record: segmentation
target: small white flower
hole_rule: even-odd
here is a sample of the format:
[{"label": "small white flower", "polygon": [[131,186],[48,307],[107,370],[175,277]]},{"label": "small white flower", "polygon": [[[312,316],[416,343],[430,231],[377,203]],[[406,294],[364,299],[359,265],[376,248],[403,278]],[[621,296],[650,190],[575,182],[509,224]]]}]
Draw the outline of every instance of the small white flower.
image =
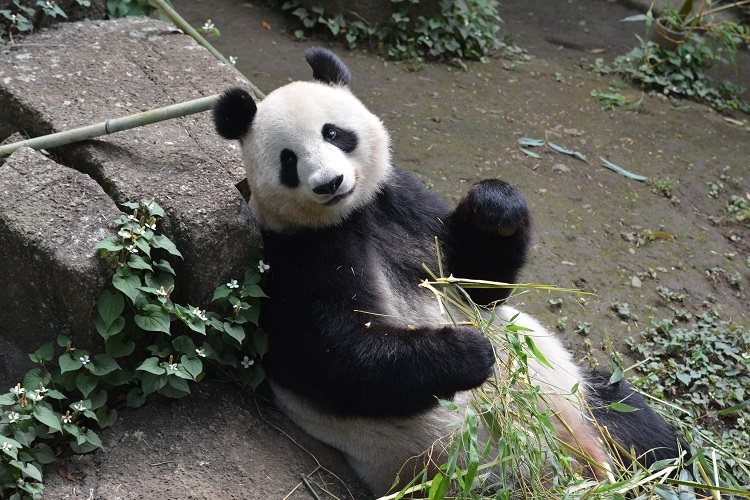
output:
[{"label": "small white flower", "polygon": [[66,415],[62,415],[61,419],[64,424],[68,424],[72,423],[73,419],[69,412],[66,412]]},{"label": "small white flower", "polygon": [[142,202],[141,205],[145,208],[150,211],[152,210],[154,206],[154,202],[152,201],[148,201],[150,202]]},{"label": "small white flower", "polygon": [[226,286],[231,289],[234,289],[239,288],[239,284],[238,284],[237,280],[233,279],[229,281],[231,282],[226,283]]},{"label": "small white flower", "polygon": [[29,392],[28,396],[32,401],[37,402],[42,400],[44,396],[42,394],[41,395],[39,390],[38,390],[34,392],[33,393]]},{"label": "small white flower", "polygon": [[207,31],[213,30],[215,26],[214,23],[212,23],[211,19],[208,19],[204,24],[201,29]]},{"label": "small white flower", "polygon": [[145,226],[153,231],[157,230],[156,229],[156,223],[155,221],[151,223],[146,223]]},{"label": "small white flower", "polygon": [[81,403],[83,402],[80,402],[73,405],[73,409],[77,411],[81,412],[86,410],[86,407]]},{"label": "small white flower", "polygon": [[26,389],[21,387],[19,382],[15,387],[14,387],[10,389],[10,392],[17,396],[19,396],[23,395],[26,391]]},{"label": "small white flower", "polygon": [[247,369],[248,368],[254,364],[254,360],[249,358],[248,356],[244,356],[244,358],[241,362],[242,366]]},{"label": "small white flower", "polygon": [[132,233],[123,229],[120,229],[120,231],[118,231],[118,235],[121,237],[125,239],[129,239],[133,237]]},{"label": "small white flower", "polygon": [[128,219],[132,221],[138,221],[138,220],[134,214],[130,214],[129,216],[128,214]]},{"label": "small white flower", "polygon": [[10,442],[6,441],[5,441],[2,446],[2,451],[5,452],[9,452],[12,450],[12,446]]},{"label": "small white flower", "polygon": [[160,286],[160,289],[155,292],[158,296],[166,297],[168,294],[166,290],[165,290],[163,286]]},{"label": "small white flower", "polygon": [[136,254],[139,252],[137,247],[136,247],[135,243],[134,243],[125,248],[131,253]]},{"label": "small white flower", "polygon": [[88,364],[91,361],[88,355],[84,355],[83,357],[79,357],[79,361],[84,365]]},{"label": "small white flower", "polygon": [[40,389],[37,391],[43,394],[49,391],[49,389],[45,388],[41,382],[40,383]]},{"label": "small white flower", "polygon": [[192,312],[192,313],[200,319],[204,321],[208,320],[207,319],[207,315],[206,317],[205,313],[207,311],[203,310],[201,311],[199,307],[195,307]]},{"label": "small white flower", "polygon": [[196,348],[195,350],[197,355],[201,357],[206,357],[205,350],[204,348],[199,348],[201,349]]},{"label": "small white flower", "polygon": [[261,274],[270,269],[270,265],[266,264],[263,260],[260,260],[258,264],[258,267],[259,271]]},{"label": "small white flower", "polygon": [[142,226],[139,227],[135,229],[134,228],[134,232],[139,234],[140,235],[144,235],[146,232],[145,228]]},{"label": "small white flower", "polygon": [[53,7],[54,1],[47,1],[45,2],[46,6],[50,9],[51,9],[55,8]]},{"label": "small white flower", "polygon": [[12,412],[8,415],[9,423],[14,423],[18,421],[20,417],[20,414],[16,412],[10,411]]},{"label": "small white flower", "polygon": [[234,66],[235,65],[237,61],[237,57],[233,56],[230,55],[228,61],[229,59],[229,63]]},{"label": "small white flower", "polygon": [[240,310],[242,306],[242,305],[241,301],[237,301],[233,306],[234,313],[237,314]]},{"label": "small white flower", "polygon": [[177,371],[178,367],[178,363],[169,363],[168,365],[168,369],[173,371]]}]

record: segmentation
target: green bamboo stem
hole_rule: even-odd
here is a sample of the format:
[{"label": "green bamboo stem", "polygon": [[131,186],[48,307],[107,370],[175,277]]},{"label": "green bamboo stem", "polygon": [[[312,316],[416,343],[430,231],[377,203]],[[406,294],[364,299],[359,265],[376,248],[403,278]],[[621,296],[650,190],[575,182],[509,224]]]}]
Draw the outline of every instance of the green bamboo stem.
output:
[{"label": "green bamboo stem", "polygon": [[0,158],[9,154],[22,147],[28,147],[38,150],[68,144],[146,125],[210,110],[220,95],[215,94],[209,96],[163,107],[123,117],[108,120],[96,124],[34,138],[6,145],[0,147]]},{"label": "green bamboo stem", "polygon": [[150,0],[172,23],[195,40],[199,44],[205,48],[217,59],[235,70],[250,87],[256,97],[260,100],[265,99],[265,94],[261,91],[240,72],[219,52],[196,30],[179,15],[168,3],[163,0]]}]

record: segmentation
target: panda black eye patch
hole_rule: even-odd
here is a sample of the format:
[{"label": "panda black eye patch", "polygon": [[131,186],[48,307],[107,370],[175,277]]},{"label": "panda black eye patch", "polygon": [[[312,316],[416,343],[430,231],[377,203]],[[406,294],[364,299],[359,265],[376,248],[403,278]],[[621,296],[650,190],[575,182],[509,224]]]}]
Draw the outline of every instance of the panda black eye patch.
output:
[{"label": "panda black eye patch", "polygon": [[334,145],[346,153],[350,153],[355,150],[358,144],[358,139],[355,132],[338,127],[332,124],[325,124],[322,129],[322,135],[324,140]]},{"label": "panda black eye patch", "polygon": [[300,182],[297,171],[297,155],[292,151],[288,149],[282,149],[280,156],[280,182],[284,185],[290,188],[294,188],[298,187]]}]

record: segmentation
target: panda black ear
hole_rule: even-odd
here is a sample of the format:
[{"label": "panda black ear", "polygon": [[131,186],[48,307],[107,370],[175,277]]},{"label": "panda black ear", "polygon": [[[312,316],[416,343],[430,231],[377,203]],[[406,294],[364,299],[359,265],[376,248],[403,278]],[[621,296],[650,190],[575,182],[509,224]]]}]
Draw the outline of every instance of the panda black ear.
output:
[{"label": "panda black ear", "polygon": [[306,50],[305,55],[306,60],[313,70],[313,78],[325,84],[333,84],[345,86],[349,85],[351,81],[351,74],[349,70],[342,60],[332,52],[322,47],[312,47]]},{"label": "panda black ear", "polygon": [[248,133],[257,110],[256,104],[252,96],[245,90],[241,88],[231,88],[223,93],[219,98],[213,108],[213,118],[215,128],[219,135],[227,139],[241,139]]}]

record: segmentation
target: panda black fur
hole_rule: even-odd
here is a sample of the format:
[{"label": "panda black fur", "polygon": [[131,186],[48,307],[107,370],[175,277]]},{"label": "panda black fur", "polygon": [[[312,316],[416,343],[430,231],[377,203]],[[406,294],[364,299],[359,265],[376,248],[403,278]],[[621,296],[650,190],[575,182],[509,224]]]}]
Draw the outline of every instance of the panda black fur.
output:
[{"label": "panda black fur", "polygon": [[[440,240],[445,274],[514,283],[526,260],[531,228],[529,209],[520,190],[495,178],[474,184],[455,209],[391,162],[389,137],[383,125],[349,90],[350,72],[340,59],[323,48],[311,48],[306,53],[315,81],[294,82],[278,89],[258,104],[242,89],[227,90],[214,109],[215,128],[224,138],[239,139],[251,192],[250,206],[262,230],[265,255],[271,269],[260,322],[269,334],[270,350],[264,363],[279,406],[298,425],[313,436],[341,450],[374,494],[386,493],[403,464],[431,447],[433,442],[449,433],[456,415],[437,404],[438,398],[464,403],[467,391],[483,384],[493,372],[495,353],[489,340],[473,327],[449,325],[432,294],[416,286],[426,277],[422,263],[437,271],[434,237]],[[555,366],[555,371],[531,360],[543,389],[561,394],[550,403],[572,429],[572,435],[561,426],[560,437],[604,465],[608,460],[600,439],[571,390],[576,385],[597,419],[626,450],[632,447],[648,461],[678,457],[681,449],[673,432],[626,383],[608,384],[608,376],[580,369],[560,341],[530,317],[503,305],[495,309],[499,318],[531,329],[536,345]],[[507,297],[503,290],[468,289],[475,302],[484,304]],[[625,414],[605,410],[612,401],[623,401],[640,410]],[[412,469],[420,470],[424,463],[412,460]],[[401,481],[412,479],[402,470]]]}]

